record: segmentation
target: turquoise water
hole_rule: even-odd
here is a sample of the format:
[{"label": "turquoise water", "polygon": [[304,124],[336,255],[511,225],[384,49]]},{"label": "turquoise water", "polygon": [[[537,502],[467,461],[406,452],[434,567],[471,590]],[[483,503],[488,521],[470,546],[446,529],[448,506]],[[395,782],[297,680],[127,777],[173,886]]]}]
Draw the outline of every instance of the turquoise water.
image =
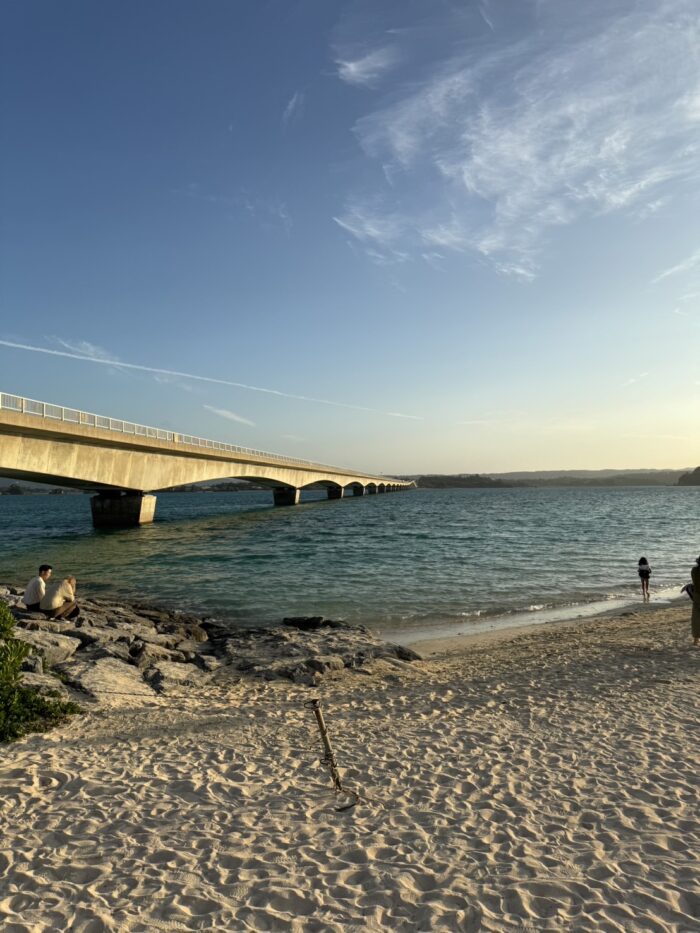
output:
[{"label": "turquoise water", "polygon": [[272,508],[270,493],[159,494],[156,523],[127,531],[97,532],[92,529],[88,496],[0,496],[0,581],[25,583],[41,562],[53,563],[56,573],[76,575],[83,592],[162,603],[228,619],[233,624],[273,624],[286,615],[322,615],[366,624],[406,641],[411,635],[473,630],[515,620],[555,619],[638,598],[637,559],[644,553],[653,567],[652,592],[657,601],[678,593],[700,548],[700,488],[646,487],[617,489],[514,489],[428,490],[334,501],[307,501],[296,507]]}]

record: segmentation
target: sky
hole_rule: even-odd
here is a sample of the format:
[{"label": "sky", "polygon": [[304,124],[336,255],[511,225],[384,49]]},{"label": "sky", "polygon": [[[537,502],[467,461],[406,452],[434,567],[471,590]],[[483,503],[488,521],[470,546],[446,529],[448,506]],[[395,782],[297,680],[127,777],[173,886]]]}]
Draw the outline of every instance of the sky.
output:
[{"label": "sky", "polygon": [[389,474],[502,472],[514,470],[695,467],[700,459],[700,7],[695,0],[295,0],[5,0],[0,9],[0,391],[291,456]]}]

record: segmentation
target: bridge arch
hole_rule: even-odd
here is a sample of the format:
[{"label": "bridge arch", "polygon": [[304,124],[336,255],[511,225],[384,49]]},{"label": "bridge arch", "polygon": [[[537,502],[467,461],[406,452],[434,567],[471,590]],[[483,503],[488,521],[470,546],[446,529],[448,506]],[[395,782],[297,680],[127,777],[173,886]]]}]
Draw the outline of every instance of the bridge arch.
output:
[{"label": "bridge arch", "polygon": [[178,486],[230,479],[247,480],[272,489],[276,505],[298,503],[301,488],[325,488],[329,498],[342,498],[346,492],[356,496],[416,485],[411,482],[390,482],[378,476],[180,434],[0,393],[0,476],[96,491],[93,501],[93,521],[98,526],[123,527],[153,520],[156,498],[153,492]]}]

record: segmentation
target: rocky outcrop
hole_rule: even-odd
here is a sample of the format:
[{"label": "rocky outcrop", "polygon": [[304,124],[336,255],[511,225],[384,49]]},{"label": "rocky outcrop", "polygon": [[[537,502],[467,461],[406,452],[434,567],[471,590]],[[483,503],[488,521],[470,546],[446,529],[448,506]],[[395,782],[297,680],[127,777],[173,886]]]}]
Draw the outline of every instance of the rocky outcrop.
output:
[{"label": "rocky outcrop", "polygon": [[393,659],[400,663],[408,663],[420,660],[420,656],[409,649],[380,640],[366,627],[317,617],[285,619],[278,627],[233,630],[209,624],[210,637],[227,659],[230,668],[242,674],[257,676],[267,679],[285,678],[300,684],[315,685],[327,674],[348,669],[361,669],[375,659]]},{"label": "rocky outcrop", "polygon": [[69,658],[81,647],[81,643],[78,639],[62,634],[57,634],[51,631],[29,630],[17,627],[15,631],[15,637],[31,646],[33,654],[39,656],[42,661],[42,668],[51,668]]},{"label": "rocky outcrop", "polygon": [[362,670],[375,659],[387,660],[398,667],[420,659],[408,649],[381,641],[365,627],[317,617],[291,618],[272,628],[234,628],[224,622],[139,604],[129,605],[106,600],[80,600],[81,614],[73,621],[48,620],[40,613],[27,613],[21,600],[22,589],[0,585],[0,599],[10,606],[16,620],[15,637],[31,645],[32,653],[25,663],[25,681],[45,690],[52,683],[89,703],[116,706],[138,705],[161,694],[193,692],[211,682],[237,681],[241,678],[285,679],[312,687],[326,676],[337,675],[345,669]]}]

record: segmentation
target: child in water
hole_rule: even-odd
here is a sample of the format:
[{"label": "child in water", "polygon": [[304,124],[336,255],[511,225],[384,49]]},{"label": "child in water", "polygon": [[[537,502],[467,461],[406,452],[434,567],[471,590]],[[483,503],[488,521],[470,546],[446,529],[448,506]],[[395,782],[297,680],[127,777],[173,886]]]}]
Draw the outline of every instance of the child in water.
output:
[{"label": "child in water", "polygon": [[649,601],[649,579],[651,575],[651,568],[646,557],[641,557],[638,562],[638,573],[640,577],[643,601]]}]

